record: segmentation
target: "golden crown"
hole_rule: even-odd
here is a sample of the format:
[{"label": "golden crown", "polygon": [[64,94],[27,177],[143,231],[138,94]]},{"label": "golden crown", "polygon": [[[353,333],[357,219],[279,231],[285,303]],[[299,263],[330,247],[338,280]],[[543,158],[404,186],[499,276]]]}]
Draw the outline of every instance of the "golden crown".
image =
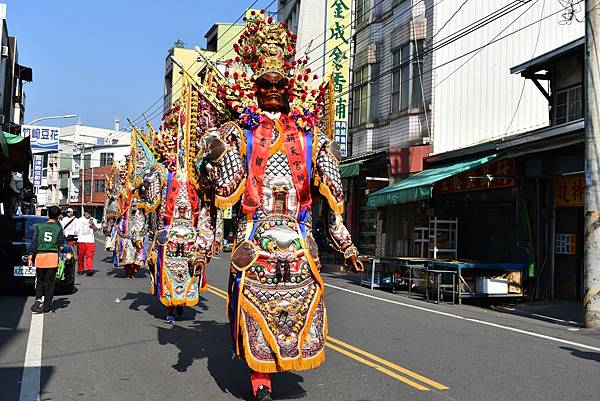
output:
[{"label": "golden crown", "polygon": [[244,64],[249,65],[253,72],[254,76],[258,77],[268,72],[276,72],[283,76],[287,76],[292,67],[288,60],[295,55],[295,49],[296,35],[288,30],[287,24],[275,22],[273,18],[265,16],[264,9],[259,12],[251,10],[249,18],[246,19],[246,28],[239,38],[238,42],[234,45],[234,49]]}]

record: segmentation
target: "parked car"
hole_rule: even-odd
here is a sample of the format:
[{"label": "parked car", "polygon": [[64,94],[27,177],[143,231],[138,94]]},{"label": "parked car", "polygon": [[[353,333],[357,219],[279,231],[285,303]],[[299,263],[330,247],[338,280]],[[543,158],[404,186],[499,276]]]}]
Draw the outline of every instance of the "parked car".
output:
[{"label": "parked car", "polygon": [[[34,232],[34,225],[48,221],[46,216],[25,215],[8,217],[0,216],[0,258],[0,282],[7,284],[22,284],[33,287],[35,282],[35,267],[28,267],[28,258],[32,251],[32,240]],[[65,263],[65,270],[64,279],[56,282],[56,294],[66,294],[74,292],[75,276],[75,262],[73,248],[66,244],[59,256]]]}]

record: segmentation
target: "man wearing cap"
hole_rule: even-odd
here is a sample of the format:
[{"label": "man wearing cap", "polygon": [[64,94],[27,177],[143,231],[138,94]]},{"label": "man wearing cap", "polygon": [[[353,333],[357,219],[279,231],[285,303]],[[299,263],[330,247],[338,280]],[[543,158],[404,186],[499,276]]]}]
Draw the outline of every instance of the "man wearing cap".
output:
[{"label": "man wearing cap", "polygon": [[93,259],[95,251],[95,243],[94,232],[100,230],[100,224],[91,215],[90,211],[86,209],[83,216],[77,219],[76,233],[77,237],[78,275],[84,273],[88,276],[92,276],[94,272],[93,267]]},{"label": "man wearing cap", "polygon": [[67,240],[67,244],[71,246],[75,250],[75,245],[77,241],[76,231],[77,223],[77,219],[72,208],[68,208],[66,211],[66,216],[59,221],[63,229],[64,233]]}]

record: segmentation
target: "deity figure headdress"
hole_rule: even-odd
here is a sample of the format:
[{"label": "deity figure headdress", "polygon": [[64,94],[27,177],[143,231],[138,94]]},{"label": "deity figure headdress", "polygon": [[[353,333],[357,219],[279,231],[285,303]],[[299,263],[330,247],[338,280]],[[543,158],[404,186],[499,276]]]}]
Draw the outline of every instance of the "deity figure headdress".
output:
[{"label": "deity figure headdress", "polygon": [[318,79],[317,75],[311,73],[307,57],[291,60],[295,55],[296,35],[288,30],[287,24],[275,22],[273,18],[266,16],[264,10],[259,12],[252,11],[250,16],[246,20],[246,27],[233,47],[237,55],[234,59],[227,60],[224,74],[225,78],[217,85],[218,97],[236,114],[252,114],[259,110],[255,94],[256,88],[255,81],[261,76],[269,72],[276,72],[287,80],[287,94],[290,107],[290,114],[295,117],[299,125],[319,117],[322,112],[325,92],[325,88],[321,86],[317,87],[310,85],[310,81]]}]

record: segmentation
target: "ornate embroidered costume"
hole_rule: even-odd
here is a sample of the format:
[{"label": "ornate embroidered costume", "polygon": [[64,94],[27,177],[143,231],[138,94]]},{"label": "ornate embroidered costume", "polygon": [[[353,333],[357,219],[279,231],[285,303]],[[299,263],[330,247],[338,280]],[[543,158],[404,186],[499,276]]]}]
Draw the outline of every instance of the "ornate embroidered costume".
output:
[{"label": "ornate embroidered costume", "polygon": [[[198,166],[205,171],[214,191],[215,204],[222,209],[240,203],[242,212],[238,222],[232,260],[228,310],[236,354],[244,357],[252,371],[266,373],[314,368],[323,362],[327,325],[327,316],[323,297],[324,287],[320,272],[318,249],[312,233],[312,204],[315,187],[325,197],[330,210],[328,230],[334,247],[349,257],[357,255],[349,234],[342,223],[343,193],[339,170],[339,154],[336,143],[325,133],[320,132],[316,125],[322,117],[324,88],[311,89],[308,84],[310,70],[305,60],[287,61],[293,54],[295,36],[284,27],[261,14],[251,17],[235,48],[240,57],[228,61],[225,77],[217,86],[219,96],[240,119],[225,123],[204,138],[202,154]],[[275,72],[285,78],[290,112],[261,112],[254,96],[256,79],[269,72]],[[249,66],[254,73],[251,77],[247,72]]]},{"label": "ornate embroidered costume", "polygon": [[[213,116],[205,113],[199,113],[203,99],[186,78],[186,86],[181,101],[165,115],[163,126],[156,133],[150,126],[150,132],[153,139],[153,155],[149,163],[152,167],[143,169],[143,174],[139,175],[142,182],[141,199],[137,204],[148,212],[156,212],[156,228],[152,233],[153,246],[150,255],[151,261],[148,265],[151,273],[152,291],[166,307],[183,306],[192,306],[198,303],[201,290],[206,286],[204,267],[211,257],[214,237],[213,210],[211,203],[202,196],[201,179],[196,173],[194,161],[196,157],[197,143],[205,129],[212,127],[216,122]],[[145,143],[141,148],[150,149],[149,144]]]}]

